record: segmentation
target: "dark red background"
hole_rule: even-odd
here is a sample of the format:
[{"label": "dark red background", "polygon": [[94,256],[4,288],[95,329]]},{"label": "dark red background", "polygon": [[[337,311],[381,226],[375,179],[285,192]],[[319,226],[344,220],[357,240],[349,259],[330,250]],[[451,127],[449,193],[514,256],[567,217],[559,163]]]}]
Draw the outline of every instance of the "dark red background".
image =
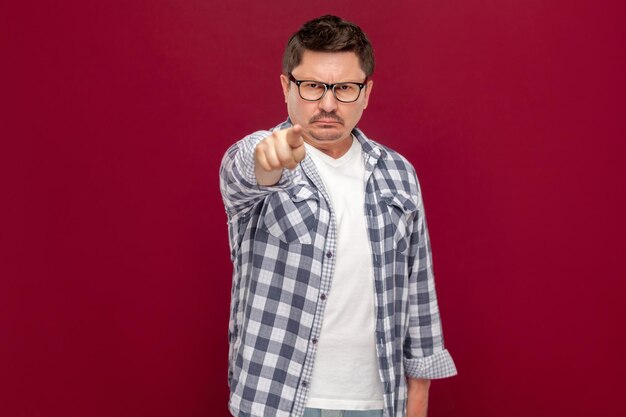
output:
[{"label": "dark red background", "polygon": [[430,416],[625,416],[626,284],[624,280],[626,92],[626,7],[624,1],[504,1],[500,0],[295,2],[134,1],[4,2],[0,7],[2,109],[1,113],[3,214],[0,292],[0,415],[10,417],[227,416],[227,325],[231,270],[228,255],[226,220],[218,189],[218,168],[223,151],[234,141],[253,131],[273,126],[287,117],[279,84],[280,59],[287,37],[306,20],[330,12],[360,23],[375,45],[377,68],[371,102],[360,125],[368,135],[404,153],[415,164],[423,186],[433,246],[446,342],[457,363],[460,376],[432,384]]}]

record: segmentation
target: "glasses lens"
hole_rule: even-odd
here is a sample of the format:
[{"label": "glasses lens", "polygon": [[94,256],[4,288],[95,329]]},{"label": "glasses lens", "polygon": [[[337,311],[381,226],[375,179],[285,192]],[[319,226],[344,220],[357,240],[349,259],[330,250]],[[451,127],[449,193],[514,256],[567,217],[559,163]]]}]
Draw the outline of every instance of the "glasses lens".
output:
[{"label": "glasses lens", "polygon": [[348,102],[356,101],[360,94],[360,88],[358,84],[354,83],[340,83],[335,86],[334,92],[337,99],[341,101]]},{"label": "glasses lens", "polygon": [[323,96],[326,89],[323,84],[310,81],[305,81],[300,83],[299,88],[300,94],[303,99],[308,100],[318,100]]}]

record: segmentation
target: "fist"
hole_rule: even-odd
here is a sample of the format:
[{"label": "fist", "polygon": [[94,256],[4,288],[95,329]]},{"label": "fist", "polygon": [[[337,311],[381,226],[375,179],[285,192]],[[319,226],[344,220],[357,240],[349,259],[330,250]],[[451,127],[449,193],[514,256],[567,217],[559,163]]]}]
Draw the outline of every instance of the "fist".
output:
[{"label": "fist", "polygon": [[256,168],[269,173],[275,171],[282,172],[283,168],[293,169],[305,158],[306,154],[304,145],[304,141],[301,135],[303,129],[299,124],[292,127],[274,132],[269,136],[257,144],[255,151],[255,164]]}]

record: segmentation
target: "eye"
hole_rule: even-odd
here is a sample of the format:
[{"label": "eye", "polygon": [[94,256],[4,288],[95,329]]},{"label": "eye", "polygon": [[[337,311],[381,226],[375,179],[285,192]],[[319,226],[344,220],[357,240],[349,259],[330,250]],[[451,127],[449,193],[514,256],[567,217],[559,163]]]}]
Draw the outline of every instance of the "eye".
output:
[{"label": "eye", "polygon": [[313,89],[311,90],[317,89],[324,88],[322,84],[314,82],[308,81],[301,83],[301,86],[307,89]]},{"label": "eye", "polygon": [[352,91],[356,89],[356,86],[352,84],[338,84],[336,87],[337,90],[337,87],[340,91],[344,92],[348,92]]}]

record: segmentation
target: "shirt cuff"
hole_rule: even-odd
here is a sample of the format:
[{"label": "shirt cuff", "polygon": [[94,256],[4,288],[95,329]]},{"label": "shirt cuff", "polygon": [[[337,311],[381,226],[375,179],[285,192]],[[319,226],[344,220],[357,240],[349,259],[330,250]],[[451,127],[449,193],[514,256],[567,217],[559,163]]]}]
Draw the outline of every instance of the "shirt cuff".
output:
[{"label": "shirt cuff", "polygon": [[437,379],[450,377],[456,375],[457,371],[453,360],[448,351],[444,349],[444,350],[430,356],[419,358],[411,358],[413,359],[404,358],[404,365],[405,373],[408,377],[422,379]]}]

